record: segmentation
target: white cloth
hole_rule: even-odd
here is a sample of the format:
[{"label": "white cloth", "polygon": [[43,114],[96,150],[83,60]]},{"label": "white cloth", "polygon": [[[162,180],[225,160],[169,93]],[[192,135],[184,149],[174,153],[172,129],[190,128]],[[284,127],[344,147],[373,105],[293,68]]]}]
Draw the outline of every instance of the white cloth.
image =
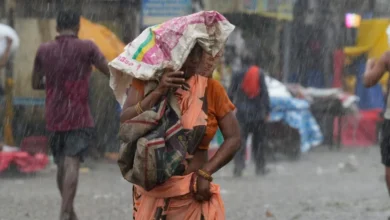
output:
[{"label": "white cloth", "polygon": [[9,26],[4,24],[0,24],[0,55],[1,57],[4,53],[7,46],[7,42],[6,37],[10,37],[12,39],[11,52],[12,53],[16,52],[19,47],[20,42],[17,34],[16,31]]},{"label": "white cloth", "polygon": [[279,81],[267,75],[265,75],[265,79],[268,91],[270,97],[279,97],[288,98],[292,98],[292,96],[291,94],[285,85]]}]

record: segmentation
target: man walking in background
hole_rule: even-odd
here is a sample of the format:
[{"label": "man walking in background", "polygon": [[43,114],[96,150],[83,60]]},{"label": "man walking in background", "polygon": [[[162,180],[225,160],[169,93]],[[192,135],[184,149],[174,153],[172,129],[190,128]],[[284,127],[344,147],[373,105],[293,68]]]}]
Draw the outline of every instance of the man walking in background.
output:
[{"label": "man walking in background", "polygon": [[0,54],[0,72],[1,70],[7,63],[11,53],[11,49],[12,43],[13,42],[12,38],[8,37],[5,37],[6,43],[6,47],[3,54]]},{"label": "man walking in background", "polygon": [[[390,194],[390,93],[387,91],[386,106],[384,115],[384,119],[382,130],[382,138],[380,146],[381,150],[382,163],[385,167],[385,178],[389,194]],[[366,87],[371,87],[377,84],[382,77],[386,72],[390,71],[390,50],[381,56],[378,60],[373,59],[369,59],[366,64],[366,67],[364,75],[363,82]]]},{"label": "man walking in background", "polygon": [[[5,39],[0,39],[1,40],[5,40],[6,42],[5,46],[6,46],[2,54],[0,54],[0,73],[3,77],[5,75],[5,71],[4,70],[10,58],[11,54],[11,49],[13,41],[11,37],[5,37]],[[0,97],[3,98],[4,98],[5,94],[4,87],[3,89],[3,84],[0,79]],[[0,116],[1,120],[0,121],[3,121],[5,116],[5,109],[1,108],[3,109],[0,109]],[[4,126],[1,126],[0,131],[0,139],[2,142],[4,138],[3,132]],[[2,147],[3,146],[0,146],[0,152]]]},{"label": "man walking in background", "polygon": [[240,124],[242,136],[242,146],[235,156],[234,161],[235,165],[234,170],[234,176],[240,177],[245,167],[245,162],[246,142],[250,133],[252,133],[252,151],[257,175],[264,175],[269,172],[266,168],[265,158],[266,136],[266,123],[269,117],[270,111],[270,101],[264,75],[259,67],[255,65],[255,60],[251,57],[246,57],[243,61],[243,72],[235,74],[232,78],[231,84],[229,90],[229,97],[234,103],[237,109],[236,116]]},{"label": "man walking in background", "polygon": [[106,75],[109,76],[109,71],[106,60],[96,45],[91,41],[78,39],[78,34],[80,26],[80,15],[72,11],[63,11],[58,14],[57,21],[57,30],[59,34],[54,41],[42,44],[39,48],[36,55],[34,65],[32,85],[34,89],[46,89],[46,109],[45,114],[47,130],[51,132],[50,145],[55,162],[58,168],[57,175],[57,183],[62,198],[62,202],[60,214],[60,220],[78,220],[73,205],[77,187],[80,163],[85,157],[94,124],[91,114],[88,102],[89,80],[92,70],[93,65]]}]

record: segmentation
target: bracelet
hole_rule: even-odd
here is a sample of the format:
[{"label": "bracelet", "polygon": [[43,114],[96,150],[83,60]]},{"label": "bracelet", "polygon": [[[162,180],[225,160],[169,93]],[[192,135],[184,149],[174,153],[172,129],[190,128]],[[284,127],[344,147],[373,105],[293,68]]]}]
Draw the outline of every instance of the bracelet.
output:
[{"label": "bracelet", "polygon": [[193,192],[196,193],[197,191],[197,177],[194,178],[193,187]]},{"label": "bracelet", "polygon": [[197,172],[198,175],[207,180],[210,182],[214,181],[213,180],[213,177],[208,173],[203,170],[199,169]]},{"label": "bracelet", "polygon": [[140,102],[138,102],[136,106],[135,106],[137,114],[139,115],[143,113],[144,112],[141,106]]}]

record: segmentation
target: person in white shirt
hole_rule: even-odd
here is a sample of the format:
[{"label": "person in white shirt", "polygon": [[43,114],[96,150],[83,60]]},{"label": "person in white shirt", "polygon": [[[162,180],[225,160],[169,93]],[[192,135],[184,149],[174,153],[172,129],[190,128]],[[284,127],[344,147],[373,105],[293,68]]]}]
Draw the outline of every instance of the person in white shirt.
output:
[{"label": "person in white shirt", "polygon": [[2,69],[7,63],[10,56],[12,43],[13,42],[11,38],[10,37],[6,37],[7,43],[6,48],[4,54],[0,54],[0,69]]}]

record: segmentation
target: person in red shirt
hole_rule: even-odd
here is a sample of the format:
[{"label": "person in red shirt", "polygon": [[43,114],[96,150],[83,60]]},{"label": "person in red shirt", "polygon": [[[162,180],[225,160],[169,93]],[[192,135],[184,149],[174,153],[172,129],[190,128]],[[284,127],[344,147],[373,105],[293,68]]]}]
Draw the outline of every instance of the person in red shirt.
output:
[{"label": "person in red shirt", "polygon": [[62,202],[60,216],[60,220],[75,220],[77,217],[73,205],[77,187],[80,162],[83,162],[88,146],[94,124],[88,102],[89,80],[93,66],[109,77],[109,71],[106,59],[96,45],[91,41],[78,39],[78,34],[80,26],[80,15],[72,11],[63,11],[58,14],[57,21],[57,30],[59,34],[54,41],[41,44],[37,52],[34,65],[32,85],[34,89],[46,89],[46,109],[45,113],[46,125],[46,129],[51,133],[50,138],[50,146],[53,154],[54,160],[58,167],[57,176],[57,183],[62,198]]}]

